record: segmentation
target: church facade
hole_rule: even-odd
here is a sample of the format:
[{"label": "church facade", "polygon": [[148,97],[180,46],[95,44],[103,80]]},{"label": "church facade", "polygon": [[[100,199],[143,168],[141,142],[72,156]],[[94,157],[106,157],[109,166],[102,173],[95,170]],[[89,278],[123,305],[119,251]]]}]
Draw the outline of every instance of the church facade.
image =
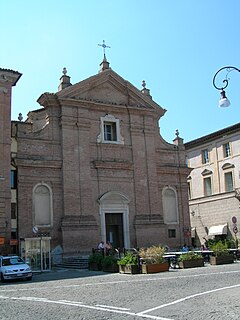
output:
[{"label": "church facade", "polygon": [[[58,93],[43,93],[38,99],[40,109],[29,112],[26,121],[10,121],[11,91],[3,92],[8,82],[3,80],[3,75],[14,79],[8,84],[10,89],[22,75],[12,70],[0,69],[1,106],[1,128],[8,126],[6,130],[1,130],[1,148],[8,152],[1,153],[5,158],[0,161],[6,165],[0,185],[1,194],[1,220],[0,237],[5,238],[0,250],[12,251],[11,240],[15,239],[15,243],[23,255],[46,245],[51,252],[60,247],[65,255],[69,255],[89,252],[102,240],[111,242],[115,248],[146,247],[153,244],[164,244],[174,248],[181,246],[191,240],[187,180],[190,170],[186,167],[184,143],[177,133],[171,145],[161,137],[159,130],[159,121],[166,111],[153,100],[144,81],[140,90],[124,79],[111,69],[105,56],[96,75],[72,85],[65,69],[61,78]],[[4,112],[8,112],[8,117],[2,118]],[[6,174],[11,171],[11,180]]]}]

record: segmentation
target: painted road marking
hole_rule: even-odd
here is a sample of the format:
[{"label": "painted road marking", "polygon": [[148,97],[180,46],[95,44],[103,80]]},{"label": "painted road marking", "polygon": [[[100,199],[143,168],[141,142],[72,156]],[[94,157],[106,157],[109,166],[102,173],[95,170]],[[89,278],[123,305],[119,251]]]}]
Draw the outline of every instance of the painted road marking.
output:
[{"label": "painted road marking", "polygon": [[[132,279],[113,281],[105,282],[97,282],[82,284],[63,285],[59,286],[52,286],[51,289],[56,289],[80,287],[88,287],[100,285],[105,285],[103,286],[114,284],[122,284],[126,283],[128,284],[131,282],[137,282],[158,281],[166,281],[179,279],[186,278],[190,278],[205,277],[214,275],[229,274],[240,273],[240,270],[236,270],[234,271],[228,271],[220,272],[206,273],[190,275],[183,275],[163,277],[159,276],[159,277],[150,278]],[[42,286],[44,287],[21,288],[17,288],[18,292],[23,291],[40,291],[45,290],[49,291],[49,287],[48,287]],[[2,288],[0,286],[0,292],[16,292],[16,288],[12,289],[8,289],[8,287],[4,285]],[[73,280],[76,281],[76,279]]]},{"label": "painted road marking", "polygon": [[[12,300],[31,301],[35,302],[48,303],[66,305],[71,306],[75,306],[77,307],[90,309],[102,311],[107,312],[122,314],[129,315],[136,317],[147,318],[145,319],[164,320],[172,320],[174,319],[160,317],[156,316],[153,316],[146,314],[146,312],[142,315],[135,313],[122,310],[112,309],[114,308],[105,306],[107,307],[94,306],[82,304],[79,302],[71,301],[55,300],[51,300],[43,298],[29,297],[11,297],[8,299]],[[4,297],[0,296],[0,298],[6,299],[8,297]]]},{"label": "painted road marking", "polygon": [[150,315],[151,312],[168,307],[169,306],[177,304],[185,301],[191,299],[208,294],[214,293],[220,291],[236,288],[240,287],[240,283],[235,285],[229,286],[198,293],[191,295],[185,297],[165,304],[136,313],[130,312],[126,310],[130,310],[130,309],[111,306],[101,305],[97,305],[93,306],[89,305],[86,305],[81,302],[64,300],[50,300],[45,298],[37,297],[16,297],[0,296],[0,299],[5,299],[27,301],[46,303],[60,304],[65,305],[74,306],[102,311],[122,314],[131,315],[136,317],[140,317],[149,319],[160,320],[173,320],[173,319],[154,316]]},{"label": "painted road marking", "polygon": [[97,304],[96,306],[102,307],[106,308],[104,307],[113,309],[126,310],[126,311],[131,309],[128,308],[124,308],[111,306],[110,306]]},{"label": "painted road marking", "polygon": [[[59,300],[60,302],[71,303],[73,301],[65,300]],[[78,302],[80,301],[76,302],[79,304],[83,304],[83,302]]]},{"label": "painted road marking", "polygon": [[148,309],[137,314],[137,315],[141,315],[140,316],[146,313],[149,313],[153,311],[167,307],[184,301],[208,294],[230,289],[240,287],[240,284],[236,284],[236,285],[229,286],[216,289],[210,290],[203,292],[191,295],[165,304],[149,309]]}]

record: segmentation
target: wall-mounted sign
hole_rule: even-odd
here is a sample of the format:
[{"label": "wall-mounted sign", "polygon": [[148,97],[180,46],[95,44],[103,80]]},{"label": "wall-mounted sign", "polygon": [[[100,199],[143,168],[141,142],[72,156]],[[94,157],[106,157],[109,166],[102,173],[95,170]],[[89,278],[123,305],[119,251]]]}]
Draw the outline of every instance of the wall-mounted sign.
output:
[{"label": "wall-mounted sign", "polygon": [[16,239],[10,239],[10,245],[14,246],[18,245],[18,240]]},{"label": "wall-mounted sign", "polygon": [[235,234],[238,233],[238,229],[237,226],[234,226],[233,229],[233,231]]},{"label": "wall-mounted sign", "polygon": [[235,225],[237,223],[237,219],[234,215],[232,218],[232,221]]},{"label": "wall-mounted sign", "polygon": [[37,234],[38,232],[38,227],[36,226],[34,226],[32,230],[34,234]]},{"label": "wall-mounted sign", "polygon": [[5,241],[5,237],[0,237],[0,245],[4,245]]}]

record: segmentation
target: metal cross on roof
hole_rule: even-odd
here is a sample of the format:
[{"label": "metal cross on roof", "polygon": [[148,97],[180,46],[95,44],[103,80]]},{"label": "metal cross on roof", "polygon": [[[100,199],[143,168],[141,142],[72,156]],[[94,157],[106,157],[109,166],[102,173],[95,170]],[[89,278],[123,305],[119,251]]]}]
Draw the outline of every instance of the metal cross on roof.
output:
[{"label": "metal cross on roof", "polygon": [[103,49],[104,54],[105,56],[105,50],[106,48],[110,48],[110,46],[108,46],[105,44],[105,40],[104,39],[102,44],[98,44],[99,47],[100,45]]},{"label": "metal cross on roof", "polygon": [[66,67],[64,67],[62,72],[64,76],[65,75],[67,74],[67,71]]}]

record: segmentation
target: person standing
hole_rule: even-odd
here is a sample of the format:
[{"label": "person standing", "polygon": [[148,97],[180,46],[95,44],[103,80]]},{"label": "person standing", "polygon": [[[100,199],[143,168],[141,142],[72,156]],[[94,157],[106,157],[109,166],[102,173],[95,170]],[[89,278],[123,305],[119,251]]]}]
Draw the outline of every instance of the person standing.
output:
[{"label": "person standing", "polygon": [[112,246],[110,241],[107,241],[106,246],[106,255],[110,255],[109,254],[112,249]]},{"label": "person standing", "polygon": [[98,252],[102,253],[104,256],[104,242],[102,241],[100,242],[99,243],[97,248],[98,250]]}]

